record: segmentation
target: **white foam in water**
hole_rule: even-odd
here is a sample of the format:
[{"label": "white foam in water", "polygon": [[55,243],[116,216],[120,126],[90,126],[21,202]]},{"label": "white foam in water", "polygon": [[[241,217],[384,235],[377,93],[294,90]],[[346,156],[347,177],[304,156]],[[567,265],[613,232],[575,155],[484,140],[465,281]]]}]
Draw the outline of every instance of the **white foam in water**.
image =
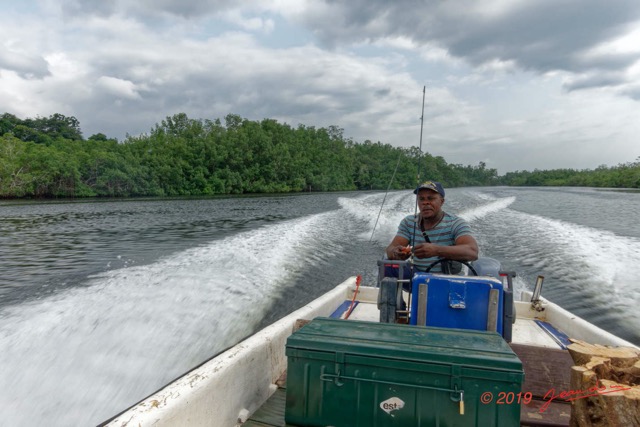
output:
[{"label": "white foam in water", "polygon": [[[346,210],[369,224],[369,230],[358,237],[369,239],[374,225],[378,217],[376,228],[373,239],[382,242],[390,242],[397,231],[398,225],[405,216],[415,212],[415,196],[409,192],[395,192],[388,194],[383,207],[376,210],[371,208],[382,203],[383,194],[371,195],[359,198],[340,198],[339,201],[342,207]],[[479,193],[474,193],[476,197],[489,202],[458,213],[458,215],[471,223],[488,215],[508,208],[516,200],[515,196],[498,199]]]},{"label": "white foam in water", "polygon": [[508,197],[496,200],[486,204],[467,210],[462,211],[457,215],[470,222],[475,220],[480,219],[488,215],[505,209],[509,207],[516,199],[515,197]]},{"label": "white foam in water", "polygon": [[492,195],[485,193],[481,193],[467,190],[464,195],[482,200],[491,201],[496,200],[496,197]]},{"label": "white foam in water", "polygon": [[[373,240],[383,243],[385,245],[392,240],[395,235],[399,223],[405,216],[413,213],[415,198],[410,192],[394,192],[388,193],[385,200],[383,192],[356,198],[346,198],[342,197],[338,199],[341,206],[346,212],[354,216],[360,221],[367,226],[365,231],[358,235],[359,239],[368,241],[373,235]],[[375,232],[371,233],[375,224]]]},{"label": "white foam in water", "polygon": [[547,268],[575,270],[589,277],[584,283],[585,289],[597,294],[605,291],[607,304],[616,307],[618,311],[628,313],[632,319],[632,324],[640,325],[640,315],[637,309],[640,304],[640,289],[637,285],[637,267],[640,263],[640,240],[630,237],[620,236],[605,230],[599,230],[562,221],[519,212],[511,211],[510,215],[514,216],[513,220],[527,226],[522,228],[522,233],[534,233],[529,240],[532,253],[537,255]]},{"label": "white foam in water", "polygon": [[291,281],[297,267],[312,252],[317,253],[323,245],[309,245],[309,242],[333,241],[327,250],[335,250],[335,242],[341,233],[336,212],[330,212],[251,231],[183,252],[155,264],[112,271],[93,278],[88,287],[71,289],[45,300],[5,309],[0,324],[0,367],[0,406],[3,410],[3,425],[18,426],[46,425],[51,426],[94,425],[109,418],[205,359],[251,333],[283,286]]},{"label": "white foam in water", "polygon": [[[339,201],[341,206],[347,211],[355,215],[368,225],[367,230],[359,236],[362,240],[371,238],[374,224],[376,228],[373,234],[373,239],[385,244],[390,242],[398,229],[398,225],[405,216],[412,212],[408,209],[412,206],[406,203],[407,199],[413,200],[413,195],[408,196],[409,193],[401,192],[403,193],[389,193],[385,200],[384,194],[380,194],[361,198],[340,198]],[[385,204],[382,205],[383,198]]]},{"label": "white foam in water", "polygon": [[513,279],[513,295],[515,300],[520,300],[520,296],[522,292],[528,289],[528,287],[525,281],[521,278],[517,276]]}]

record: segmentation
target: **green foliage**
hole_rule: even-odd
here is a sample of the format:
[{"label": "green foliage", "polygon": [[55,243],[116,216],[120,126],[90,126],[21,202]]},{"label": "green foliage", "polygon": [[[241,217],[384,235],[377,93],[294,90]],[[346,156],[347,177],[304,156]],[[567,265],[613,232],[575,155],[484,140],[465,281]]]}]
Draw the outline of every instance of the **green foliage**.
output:
[{"label": "green foliage", "polygon": [[603,166],[593,171],[557,170],[553,171],[513,172],[500,177],[482,161],[476,166],[449,164],[443,158],[421,153],[416,147],[400,148],[368,140],[358,144],[344,137],[344,130],[338,127],[318,128],[299,125],[296,129],[271,119],[251,121],[234,114],[227,115],[223,120],[194,120],[181,113],[164,119],[147,134],[134,137],[129,136],[122,143],[101,133],[83,139],[78,120],[55,113],[52,117],[21,120],[6,112],[0,118],[0,197],[9,198],[32,197],[90,197],[169,196],[285,192],[360,190],[404,189],[415,187],[420,169],[420,180],[430,179],[442,181],[446,186],[505,185],[561,185],[625,187],[640,187],[640,162],[635,162],[608,168]]},{"label": "green foliage", "polygon": [[611,167],[602,165],[594,170],[582,170],[566,169],[546,170],[522,171],[510,172],[497,179],[498,183],[503,185],[518,186],[576,186],[610,188],[640,188],[640,158],[634,162],[630,162]]},{"label": "green foliage", "polygon": [[22,124],[22,121],[14,115],[8,113],[4,113],[0,118],[0,135],[3,135],[7,133],[12,131],[17,125]]}]

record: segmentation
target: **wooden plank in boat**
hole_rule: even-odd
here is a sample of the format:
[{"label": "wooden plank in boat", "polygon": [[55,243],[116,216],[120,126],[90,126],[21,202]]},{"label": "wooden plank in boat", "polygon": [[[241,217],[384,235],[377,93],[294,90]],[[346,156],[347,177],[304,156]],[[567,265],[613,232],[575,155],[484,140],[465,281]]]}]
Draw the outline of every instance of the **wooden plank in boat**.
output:
[{"label": "wooden plank in boat", "polygon": [[286,390],[283,388],[278,388],[274,394],[243,424],[243,427],[285,427],[285,412]]},{"label": "wooden plank in boat", "polygon": [[523,363],[523,367],[525,372],[525,381],[523,385],[523,391],[529,391],[538,396],[543,397],[550,389],[554,388],[557,390],[569,390],[570,384],[570,374],[573,361],[567,350],[554,349],[511,343],[511,347]]},{"label": "wooden plank in boat", "polygon": [[556,394],[561,392],[570,390],[570,374],[573,361],[567,350],[556,349],[512,343],[511,346],[522,362],[525,374],[525,379],[522,390],[523,393],[531,392],[534,398],[529,404],[521,406],[521,426],[569,426],[571,407],[570,403],[563,401],[553,401],[545,407],[547,401],[543,398],[550,392]]},{"label": "wooden plank in boat", "polygon": [[[559,403],[553,402],[545,408],[542,407],[546,402],[539,400],[532,400],[528,405],[522,405],[520,425],[530,427],[562,427],[569,426],[570,422],[571,409],[571,405],[567,403]],[[539,411],[544,408],[543,412]]]}]

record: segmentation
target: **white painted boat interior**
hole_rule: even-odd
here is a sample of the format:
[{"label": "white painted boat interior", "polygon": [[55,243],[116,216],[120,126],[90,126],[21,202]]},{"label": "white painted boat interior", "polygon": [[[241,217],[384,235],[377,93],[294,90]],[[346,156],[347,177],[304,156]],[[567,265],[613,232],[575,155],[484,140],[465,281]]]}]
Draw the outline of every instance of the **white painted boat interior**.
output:
[{"label": "white painted boat interior", "polygon": [[[516,314],[517,318],[516,325],[520,322],[525,321],[531,321],[535,319],[543,320],[555,326],[571,338],[583,340],[593,344],[632,347],[638,348],[637,346],[590,323],[576,315],[549,301],[543,298],[541,300],[544,311],[540,312],[532,309],[529,302],[532,294],[530,291],[524,291],[521,296],[521,301],[516,301]],[[514,338],[517,336],[514,331]]]}]

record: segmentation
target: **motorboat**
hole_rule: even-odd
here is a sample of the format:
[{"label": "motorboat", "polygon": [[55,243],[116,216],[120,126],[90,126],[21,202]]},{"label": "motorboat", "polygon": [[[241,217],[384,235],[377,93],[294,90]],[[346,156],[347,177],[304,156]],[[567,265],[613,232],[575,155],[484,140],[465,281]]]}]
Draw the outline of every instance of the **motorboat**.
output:
[{"label": "motorboat", "polygon": [[566,348],[577,341],[603,346],[638,350],[637,346],[593,325],[541,296],[543,277],[539,277],[535,289],[514,297],[512,279],[516,273],[501,271],[497,260],[471,265],[473,273],[451,275],[427,272],[414,272],[403,262],[380,260],[378,283],[363,285],[358,277],[350,277],[325,294],[214,357],[102,424],[106,426],[196,426],[377,425],[569,425],[572,406],[580,391],[571,389],[571,367],[575,364]]}]

